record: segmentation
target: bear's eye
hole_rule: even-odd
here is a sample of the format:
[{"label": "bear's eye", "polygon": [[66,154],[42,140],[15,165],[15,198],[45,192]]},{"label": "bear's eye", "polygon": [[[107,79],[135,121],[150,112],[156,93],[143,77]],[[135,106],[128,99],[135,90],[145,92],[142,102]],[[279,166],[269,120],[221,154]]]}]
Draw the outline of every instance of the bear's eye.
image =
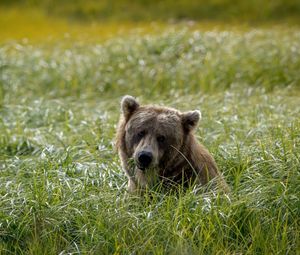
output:
[{"label": "bear's eye", "polygon": [[157,141],[160,143],[163,143],[165,140],[165,136],[161,135],[157,137]]},{"label": "bear's eye", "polygon": [[138,136],[139,138],[143,138],[145,136],[146,132],[147,131],[143,130],[139,132],[138,131]]}]

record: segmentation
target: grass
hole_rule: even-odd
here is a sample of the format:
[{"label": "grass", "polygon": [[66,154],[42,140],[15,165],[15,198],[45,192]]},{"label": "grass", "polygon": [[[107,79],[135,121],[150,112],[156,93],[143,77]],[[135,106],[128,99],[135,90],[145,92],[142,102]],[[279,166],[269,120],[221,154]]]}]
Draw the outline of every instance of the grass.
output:
[{"label": "grass", "polygon": [[[167,24],[160,22],[155,22],[151,23],[147,22],[140,22],[126,21],[121,23],[116,21],[98,22],[93,22],[85,23],[68,20],[62,17],[50,16],[38,8],[18,7],[9,7],[5,6],[0,9],[0,22],[1,26],[0,37],[0,43],[4,43],[14,41],[27,41],[31,43],[37,44],[46,42],[51,43],[61,40],[62,41],[71,39],[76,41],[95,42],[104,41],[114,37],[129,34],[143,34],[158,33],[162,28],[167,27]],[[207,27],[211,27],[213,26],[208,24]],[[183,26],[179,24],[174,26]]]},{"label": "grass", "polygon": [[65,17],[71,20],[92,21],[137,21],[149,21],[158,20],[162,21],[175,20],[186,20],[209,21],[228,22],[235,21],[256,24],[264,22],[288,22],[299,23],[300,5],[298,0],[276,0],[272,1],[264,0],[251,0],[243,1],[221,0],[212,0],[208,1],[202,0],[178,0],[176,1],[164,0],[154,3],[148,0],[114,0],[116,1],[103,0],[100,2],[96,0],[82,0],[70,1],[66,0],[58,1],[40,0],[42,1],[28,0],[1,0],[0,5],[6,6],[35,7],[52,16]]},{"label": "grass", "polygon": [[[204,32],[179,29],[158,34],[130,35],[99,42],[79,41],[75,43],[71,39],[35,44],[28,42],[1,42],[0,54],[0,254],[228,254],[299,254],[300,250],[300,185],[300,162],[299,79],[300,60],[299,29],[280,30],[274,29],[251,30],[243,32],[222,31]],[[138,97],[141,102],[164,104],[184,110],[201,108],[203,118],[196,133],[199,139],[212,153],[232,190],[229,195],[199,194],[192,190],[176,195],[152,192],[143,198],[126,195],[126,179],[120,168],[120,163],[112,145],[115,129],[119,114],[119,98],[125,94],[131,94]]]},{"label": "grass", "polygon": [[[198,22],[187,20],[166,21],[162,20],[154,20],[150,22],[143,20],[125,20],[119,23],[118,19],[113,19],[101,21],[95,20],[83,22],[78,19],[68,19],[63,15],[59,16],[55,15],[50,15],[42,9],[37,7],[33,8],[26,6],[17,6],[13,7],[0,5],[0,22],[1,26],[0,35],[0,43],[17,42],[23,41],[34,45],[47,43],[51,44],[54,42],[66,40],[70,42],[77,41],[87,43],[87,42],[94,43],[104,42],[115,37],[127,37],[130,35],[140,36],[161,34],[162,31],[177,31],[181,30],[198,31],[198,30],[205,31],[222,31],[227,30],[239,32],[243,32],[251,30],[256,25],[245,22],[236,23],[232,21],[223,23],[213,20],[209,20]],[[259,28],[263,28],[268,29],[275,26],[280,30],[291,30],[291,27],[298,28],[298,22],[292,22],[280,23],[277,21],[271,21],[259,25]]]}]

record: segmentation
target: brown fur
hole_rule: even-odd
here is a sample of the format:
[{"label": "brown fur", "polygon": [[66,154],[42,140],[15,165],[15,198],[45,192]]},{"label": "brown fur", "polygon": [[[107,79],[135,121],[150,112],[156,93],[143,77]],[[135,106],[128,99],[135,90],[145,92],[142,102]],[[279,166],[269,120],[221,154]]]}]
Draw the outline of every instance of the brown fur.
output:
[{"label": "brown fur", "polygon": [[[205,185],[212,179],[216,180],[217,186],[226,192],[227,185],[219,173],[216,163],[204,146],[197,142],[194,131],[200,118],[200,112],[196,111],[192,111],[183,113],[171,108],[154,106],[140,106],[136,100],[130,96],[126,96],[122,98],[121,107],[122,112],[117,130],[116,141],[116,147],[119,153],[123,169],[128,178],[128,187],[129,191],[133,191],[150,186],[156,181],[160,181],[167,184],[182,184],[185,186],[192,184],[198,184]],[[137,153],[145,149],[149,150],[153,155],[153,161],[150,169],[141,170],[137,163]],[[130,165],[132,158],[135,164]],[[162,143],[159,139],[163,139]]]}]

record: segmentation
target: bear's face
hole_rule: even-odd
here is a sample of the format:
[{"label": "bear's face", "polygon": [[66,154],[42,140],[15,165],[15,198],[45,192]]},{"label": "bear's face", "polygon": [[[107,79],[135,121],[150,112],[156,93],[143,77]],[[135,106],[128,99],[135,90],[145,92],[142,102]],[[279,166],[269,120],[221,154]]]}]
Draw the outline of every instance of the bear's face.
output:
[{"label": "bear's face", "polygon": [[128,121],[125,128],[125,141],[127,150],[134,160],[137,167],[141,170],[145,170],[148,168],[155,168],[160,167],[170,160],[170,155],[174,155],[173,148],[180,148],[183,142],[184,132],[182,125],[181,118],[177,111],[170,109],[155,108],[150,106],[151,107],[141,107],[134,112]]},{"label": "bear's face", "polygon": [[200,111],[191,111],[183,113],[171,108],[151,106],[139,106],[138,102],[131,96],[125,96],[121,103],[121,107],[125,123],[125,145],[128,156],[134,159],[135,164],[139,170],[146,172],[150,168],[158,169],[163,168],[178,154],[186,136],[195,128],[200,118]]}]

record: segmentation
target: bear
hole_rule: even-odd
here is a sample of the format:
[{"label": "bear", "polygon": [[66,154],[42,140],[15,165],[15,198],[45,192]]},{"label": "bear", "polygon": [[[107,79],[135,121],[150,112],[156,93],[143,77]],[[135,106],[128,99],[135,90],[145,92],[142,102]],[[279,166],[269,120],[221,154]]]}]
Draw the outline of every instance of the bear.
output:
[{"label": "bear", "polygon": [[153,105],[140,105],[134,97],[127,95],[121,99],[121,116],[117,128],[115,144],[120,158],[122,168],[128,179],[128,192],[133,192],[147,189],[152,187],[161,182],[164,187],[172,187],[180,185],[184,187],[189,187],[196,184],[201,186],[205,185],[209,182],[215,184],[207,186],[215,186],[219,190],[228,191],[228,186],[220,173],[213,157],[203,145],[198,142],[194,133],[201,116],[201,114],[198,110],[183,112],[172,108]]}]

